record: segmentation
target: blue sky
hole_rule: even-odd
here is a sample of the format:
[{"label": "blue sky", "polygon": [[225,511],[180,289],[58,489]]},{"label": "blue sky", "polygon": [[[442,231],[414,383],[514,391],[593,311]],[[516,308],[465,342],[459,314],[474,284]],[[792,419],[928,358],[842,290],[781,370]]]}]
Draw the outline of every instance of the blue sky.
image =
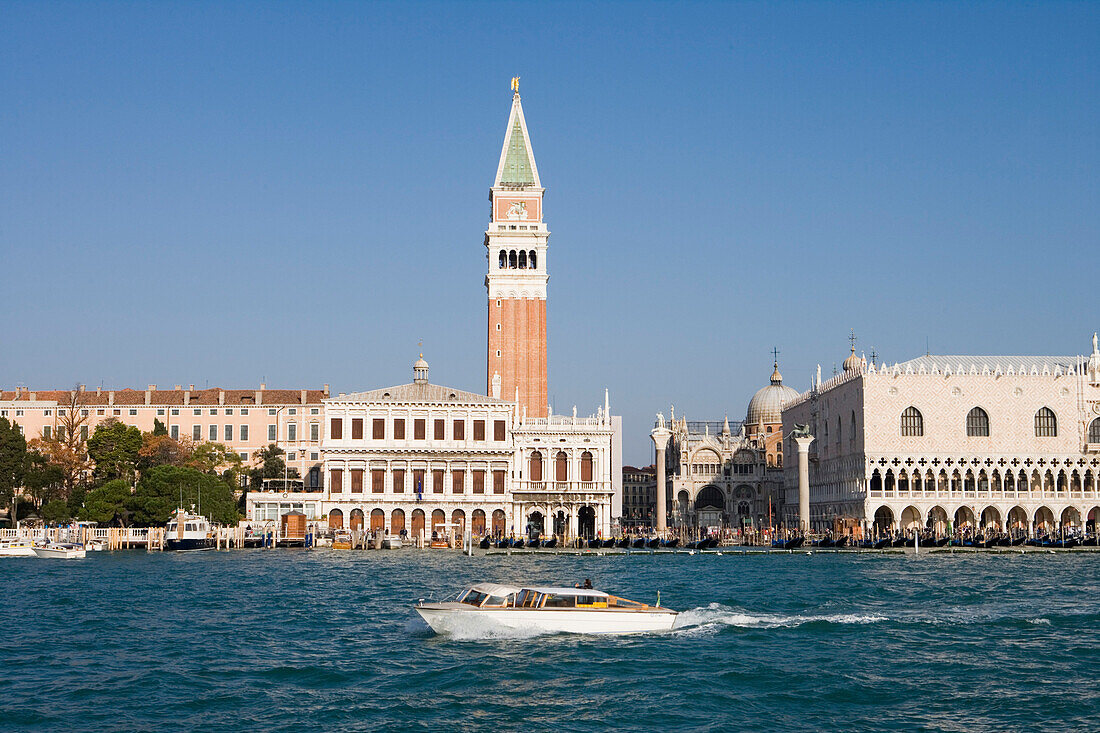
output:
[{"label": "blue sky", "polygon": [[0,387],[195,385],[369,388],[408,381],[420,338],[436,383],[484,390],[486,201],[508,118],[510,76],[518,75],[551,227],[549,326],[550,388],[555,411],[592,413],[609,386],[614,412],[624,415],[626,462],[646,462],[653,414],[673,404],[691,419],[740,418],[753,391],[767,382],[775,345],[787,383],[804,390],[817,362],[827,375],[846,355],[849,328],[889,362],[932,353],[1081,353],[1100,324],[1096,303],[1100,237],[1100,3],[924,3],[520,4],[492,3],[0,3],[0,252],[5,273]]}]

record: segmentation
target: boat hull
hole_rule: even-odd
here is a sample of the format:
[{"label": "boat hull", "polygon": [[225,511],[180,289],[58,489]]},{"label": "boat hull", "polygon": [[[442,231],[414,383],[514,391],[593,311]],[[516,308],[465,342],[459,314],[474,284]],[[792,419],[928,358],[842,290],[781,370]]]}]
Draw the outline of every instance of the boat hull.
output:
[{"label": "boat hull", "polygon": [[69,547],[35,547],[34,552],[37,557],[49,559],[80,559],[86,557],[86,550],[82,547],[77,548]]},{"label": "boat hull", "polygon": [[0,547],[0,557],[37,557],[34,547],[29,543],[10,544],[6,546]]},{"label": "boat hull", "polygon": [[189,551],[210,550],[214,549],[214,540],[211,538],[168,538],[166,541],[166,549],[173,551]]},{"label": "boat hull", "polygon": [[491,609],[476,608],[457,603],[417,605],[414,609],[435,633],[449,635],[466,635],[483,631],[510,631],[542,633],[609,634],[618,635],[667,631],[672,629],[677,616],[675,611],[663,609],[640,610],[572,609],[519,609],[513,608]]}]

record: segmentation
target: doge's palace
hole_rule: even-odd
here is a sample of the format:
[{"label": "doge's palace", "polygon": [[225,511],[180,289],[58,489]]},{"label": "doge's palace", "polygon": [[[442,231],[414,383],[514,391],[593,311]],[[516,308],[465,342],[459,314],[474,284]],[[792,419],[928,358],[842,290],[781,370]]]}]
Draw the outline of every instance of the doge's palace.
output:
[{"label": "doge's palace", "polygon": [[[810,447],[810,518],[813,529],[830,529],[838,518],[854,520],[880,533],[926,527],[938,532],[965,526],[1034,533],[1095,527],[1100,515],[1100,350],[1094,333],[1090,356],[924,356],[891,365],[869,363],[852,349],[841,373],[824,382],[817,379],[809,391],[783,404],[783,435],[790,436],[796,425],[807,425],[815,439]],[[785,476],[788,507],[797,507],[798,471],[789,467]],[[798,526],[793,514],[787,517],[789,526]],[[788,437],[788,456],[796,448]]]}]

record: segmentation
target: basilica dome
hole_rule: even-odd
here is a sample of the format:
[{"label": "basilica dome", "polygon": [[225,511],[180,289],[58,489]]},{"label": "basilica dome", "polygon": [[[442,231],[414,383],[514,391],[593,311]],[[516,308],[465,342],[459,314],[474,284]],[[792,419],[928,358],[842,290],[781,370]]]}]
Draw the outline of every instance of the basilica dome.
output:
[{"label": "basilica dome", "polygon": [[781,413],[783,403],[800,396],[798,390],[782,385],[782,377],[776,364],[769,385],[757,391],[749,402],[745,421],[747,425],[768,424],[777,424],[782,422]]},{"label": "basilica dome", "polygon": [[856,356],[854,346],[853,346],[850,354],[843,363],[843,369],[845,373],[861,371],[863,366],[862,359]]}]

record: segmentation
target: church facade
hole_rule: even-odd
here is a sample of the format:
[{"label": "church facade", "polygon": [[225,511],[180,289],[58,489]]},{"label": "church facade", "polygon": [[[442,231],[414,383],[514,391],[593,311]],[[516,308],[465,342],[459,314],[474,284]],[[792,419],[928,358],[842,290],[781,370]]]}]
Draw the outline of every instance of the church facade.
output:
[{"label": "church facade", "polygon": [[[961,527],[1041,533],[1095,526],[1100,517],[1100,356],[1094,335],[1091,356],[924,356],[894,365],[869,364],[851,352],[841,373],[783,405],[783,434],[789,436],[796,425],[806,425],[815,439],[810,447],[810,520],[816,530],[832,529],[838,521],[857,523],[878,533],[927,527],[939,532]],[[798,475],[793,442],[788,439],[786,483],[787,526],[797,526]]]},{"label": "church facade", "polygon": [[290,506],[333,528],[372,529],[398,535],[403,529],[414,537],[470,529],[475,534],[586,537],[611,534],[621,515],[621,417],[611,416],[608,393],[590,416],[553,415],[549,408],[546,328],[548,231],[542,211],[543,194],[518,90],[513,97],[504,143],[490,194],[490,223],[484,235],[488,324],[485,395],[430,383],[423,355],[414,366],[412,383],[329,397],[323,401],[323,434],[320,447],[322,486],[301,496],[259,492],[248,494],[249,519],[272,520]]}]

